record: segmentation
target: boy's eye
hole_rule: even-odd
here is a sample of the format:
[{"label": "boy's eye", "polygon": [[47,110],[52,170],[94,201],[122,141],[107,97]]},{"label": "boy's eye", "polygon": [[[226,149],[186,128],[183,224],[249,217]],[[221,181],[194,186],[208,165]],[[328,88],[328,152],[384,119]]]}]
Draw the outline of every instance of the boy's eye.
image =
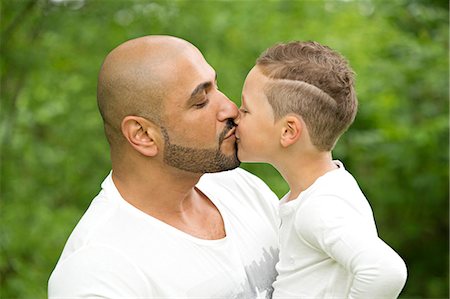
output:
[{"label": "boy's eye", "polygon": [[244,114],[248,113],[248,111],[246,109],[242,108],[240,108],[239,111]]}]

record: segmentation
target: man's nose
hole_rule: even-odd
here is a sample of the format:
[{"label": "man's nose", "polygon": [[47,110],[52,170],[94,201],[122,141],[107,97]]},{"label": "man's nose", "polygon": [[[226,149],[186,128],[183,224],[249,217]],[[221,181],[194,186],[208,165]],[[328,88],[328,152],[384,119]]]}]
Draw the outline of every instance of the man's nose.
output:
[{"label": "man's nose", "polygon": [[227,119],[231,119],[235,120],[239,116],[239,112],[237,107],[236,104],[223,94],[222,93],[223,98],[221,100],[221,105],[220,109],[218,113],[218,117],[219,121],[226,121]]}]

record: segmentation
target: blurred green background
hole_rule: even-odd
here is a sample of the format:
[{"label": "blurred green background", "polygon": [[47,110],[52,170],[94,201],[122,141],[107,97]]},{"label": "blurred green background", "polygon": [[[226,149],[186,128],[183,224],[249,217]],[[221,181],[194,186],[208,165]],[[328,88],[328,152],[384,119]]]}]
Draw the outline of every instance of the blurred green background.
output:
[{"label": "blurred green background", "polygon": [[[380,236],[406,260],[410,275],[400,298],[449,298],[449,241],[449,182],[448,177],[449,135],[448,105],[449,91],[449,9],[447,1],[366,0],[362,1],[220,1],[16,0],[1,0],[1,86],[0,135],[1,141],[0,266],[1,298],[45,298],[47,281],[69,234],[99,189],[100,183],[110,170],[109,152],[96,104],[96,77],[105,55],[117,45],[131,38],[151,34],[170,34],[189,40],[199,48],[218,73],[221,90],[238,104],[244,78],[262,51],[277,42],[296,40],[316,40],[337,50],[347,57],[357,74],[357,89],[360,105],[355,123],[339,142],[334,154],[357,179],[372,205]],[[287,185],[270,165],[248,164],[242,166],[261,177],[281,197],[287,190]]]}]

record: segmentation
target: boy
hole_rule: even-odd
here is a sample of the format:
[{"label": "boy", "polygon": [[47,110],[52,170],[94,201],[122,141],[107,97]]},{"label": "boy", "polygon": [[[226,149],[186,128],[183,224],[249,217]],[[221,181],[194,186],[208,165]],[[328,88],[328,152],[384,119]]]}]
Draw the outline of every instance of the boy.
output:
[{"label": "boy", "polygon": [[292,42],[273,46],[265,51],[257,60],[256,65],[247,76],[243,89],[241,111],[236,134],[239,160],[247,162],[267,162],[275,166],[288,183],[291,191],[280,200],[280,215],[282,224],[280,230],[280,260],[277,266],[278,276],[274,286],[273,298],[396,298],[405,284],[407,273],[403,260],[385,243],[378,236],[371,208],[355,180],[340,161],[333,161],[331,152],[341,134],[350,126],[356,116],[357,102],[353,84],[353,73],[345,59],[336,52],[315,42]]}]

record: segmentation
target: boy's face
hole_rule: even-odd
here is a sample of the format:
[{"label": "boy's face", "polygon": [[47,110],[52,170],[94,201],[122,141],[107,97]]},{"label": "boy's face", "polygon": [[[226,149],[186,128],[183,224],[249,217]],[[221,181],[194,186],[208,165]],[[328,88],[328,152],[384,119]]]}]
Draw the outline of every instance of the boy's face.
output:
[{"label": "boy's face", "polygon": [[275,150],[279,144],[279,137],[278,135],[279,129],[277,129],[272,108],[268,101],[264,91],[264,86],[270,81],[267,77],[263,75],[256,65],[249,73],[245,81],[242,93],[242,101],[240,109],[240,116],[237,121],[238,125],[236,133],[238,148],[238,157],[241,162],[270,162],[274,159]]}]

